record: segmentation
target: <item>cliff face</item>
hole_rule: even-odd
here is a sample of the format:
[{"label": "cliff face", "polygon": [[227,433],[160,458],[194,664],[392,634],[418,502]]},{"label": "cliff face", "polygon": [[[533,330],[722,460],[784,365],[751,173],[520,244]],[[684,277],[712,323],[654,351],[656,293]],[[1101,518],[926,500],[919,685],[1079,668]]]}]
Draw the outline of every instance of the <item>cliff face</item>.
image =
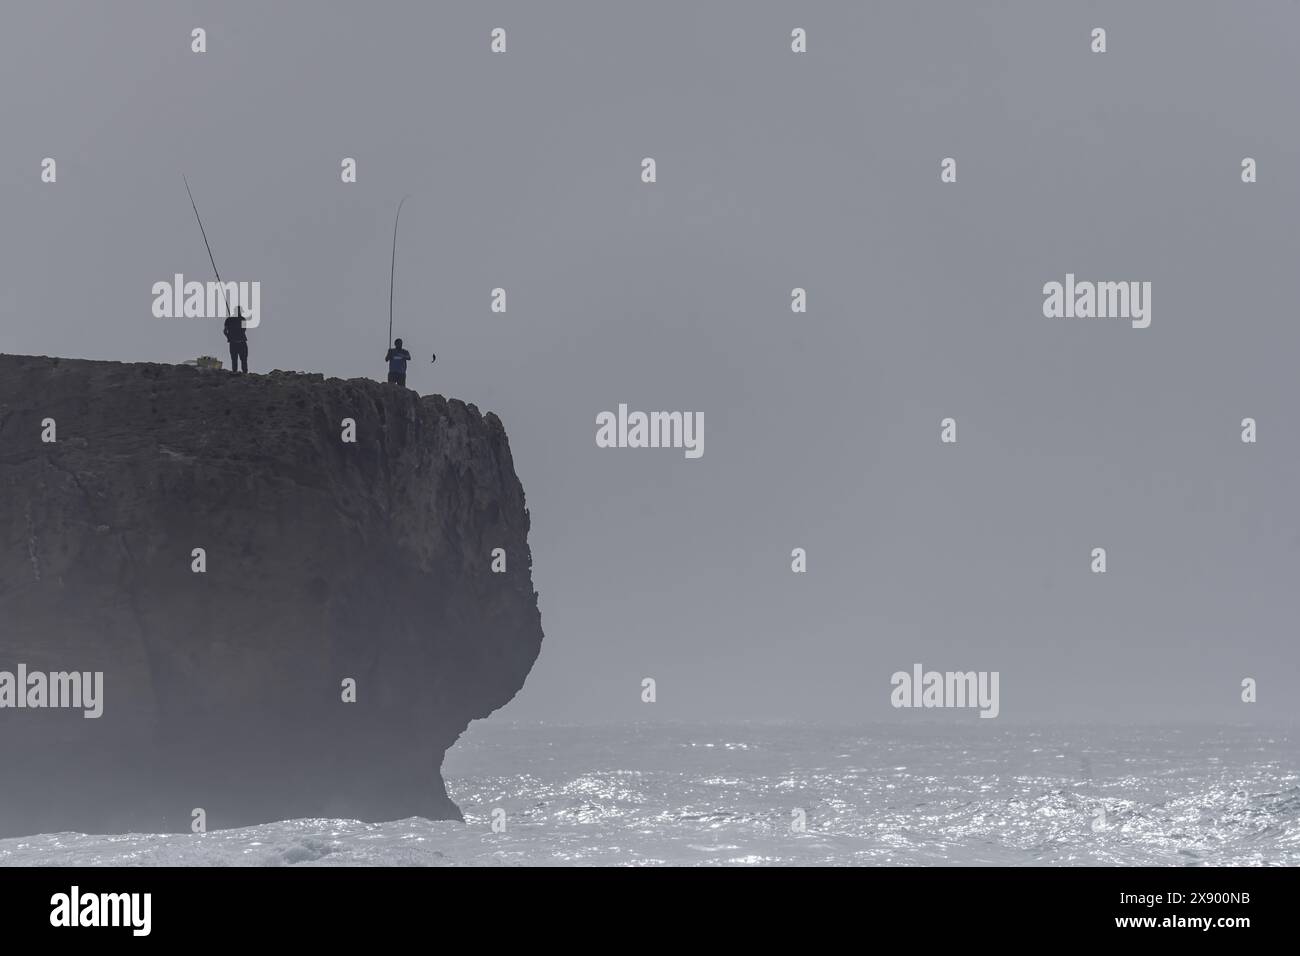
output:
[{"label": "cliff face", "polygon": [[[0,708],[0,837],[54,831],[188,831],[197,807],[211,829],[307,816],[460,818],[440,779],[441,756],[473,719],[486,717],[518,692],[539,651],[543,632],[530,575],[529,518],[502,424],[469,405],[380,383],[289,373],[245,375],[186,367],[0,355],[0,672],[103,672],[103,716],[87,720],[80,709]],[[343,419],[354,419],[356,443],[342,441]],[[506,572],[492,572],[492,551],[505,551]],[[42,442],[44,419],[54,419],[56,442]],[[344,702],[344,680],[355,680],[356,703]],[[203,549],[207,570],[194,572],[197,548]]]}]

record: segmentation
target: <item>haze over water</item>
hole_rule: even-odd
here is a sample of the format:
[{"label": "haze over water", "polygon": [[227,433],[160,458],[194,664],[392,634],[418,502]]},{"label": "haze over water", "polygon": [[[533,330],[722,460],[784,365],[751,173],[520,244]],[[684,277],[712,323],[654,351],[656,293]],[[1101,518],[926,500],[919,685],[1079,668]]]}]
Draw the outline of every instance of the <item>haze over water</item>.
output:
[{"label": "haze over water", "polygon": [[[849,726],[786,723],[565,725],[480,722],[461,738],[443,763],[449,792],[465,813],[466,823],[414,819],[378,824],[314,818],[191,835],[96,836],[52,834],[0,841],[0,864],[7,865],[832,865],[1300,865],[1300,750],[1296,728],[1064,726],[1051,728],[989,727],[986,721]],[[506,831],[492,833],[493,809],[505,810]],[[791,830],[797,808],[806,812],[806,833]]]}]

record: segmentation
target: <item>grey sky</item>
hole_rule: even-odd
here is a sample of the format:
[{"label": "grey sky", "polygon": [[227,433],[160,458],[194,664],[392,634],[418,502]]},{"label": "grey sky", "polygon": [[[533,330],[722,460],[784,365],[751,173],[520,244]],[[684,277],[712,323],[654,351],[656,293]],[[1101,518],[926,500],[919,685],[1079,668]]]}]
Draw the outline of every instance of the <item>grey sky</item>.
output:
[{"label": "grey sky", "polygon": [[[734,717],[890,719],[889,674],[912,667],[1001,671],[1001,718],[1292,719],[1300,713],[1296,570],[1300,547],[1295,291],[1300,135],[1294,110],[1300,10],[1294,3],[525,3],[21,3],[0,14],[0,351],[123,360],[176,361],[225,350],[217,322],[152,317],[150,285],[178,273],[206,281],[211,270],[180,177],[188,175],[224,277],[262,282],[262,326],[251,333],[250,365],[382,377],[393,209],[404,193],[394,328],[415,354],[410,386],[463,399],[502,416],[532,511],[534,570],[547,638],[533,676],[505,716],[578,721]],[[1043,318],[1041,286],[1070,271],[1082,279],[1152,281],[1153,325]],[[595,415],[618,406],[704,412],[706,454],[596,448]],[[958,445],[938,443],[942,417],[958,419]],[[1260,680],[1260,703],[1240,704],[1239,681]],[[808,315],[789,312],[792,287],[808,288]],[[488,32],[506,28],[510,52],[490,55]],[[1108,29],[1109,53],[1088,52],[1092,27]],[[1241,157],[1259,160],[1259,183],[1240,183]],[[1259,419],[1259,444],[1239,442],[1244,416]],[[1108,548],[1108,574],[1089,573],[1089,552]],[[958,183],[938,182],[942,157],[958,159]],[[359,183],[340,183],[342,157],[358,159]],[[658,184],[640,184],[642,157],[658,160]],[[809,30],[808,54],[788,50],[794,26]],[[494,286],[508,289],[508,314],[488,311]],[[57,158],[58,184],[39,182],[43,156]],[[643,676],[658,680],[658,704],[639,702]],[[189,52],[192,27],[208,30],[208,53]],[[794,546],[808,549],[809,573],[790,573]]]}]

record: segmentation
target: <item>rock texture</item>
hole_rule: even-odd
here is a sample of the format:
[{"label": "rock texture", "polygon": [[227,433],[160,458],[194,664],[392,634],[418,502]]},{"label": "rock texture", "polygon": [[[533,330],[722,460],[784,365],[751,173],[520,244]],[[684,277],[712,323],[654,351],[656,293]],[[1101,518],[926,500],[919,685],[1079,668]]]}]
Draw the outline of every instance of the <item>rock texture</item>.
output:
[{"label": "rock texture", "polygon": [[[375,382],[290,373],[240,375],[191,367],[0,356],[0,671],[104,671],[104,715],[86,720],[80,711],[0,709],[0,837],[55,831],[189,831],[194,808],[203,808],[210,829],[316,815],[382,820],[409,817],[460,818],[440,779],[441,756],[473,719],[486,717],[518,692],[539,651],[542,635],[527,541],[529,517],[501,421],[470,405]],[[490,570],[494,548],[505,549],[506,573]],[[42,443],[42,420],[54,419],[57,442]],[[342,702],[342,682],[355,679],[357,703]],[[342,441],[342,421],[356,420],[356,444]],[[206,554],[206,573],[192,571],[196,547]]]}]

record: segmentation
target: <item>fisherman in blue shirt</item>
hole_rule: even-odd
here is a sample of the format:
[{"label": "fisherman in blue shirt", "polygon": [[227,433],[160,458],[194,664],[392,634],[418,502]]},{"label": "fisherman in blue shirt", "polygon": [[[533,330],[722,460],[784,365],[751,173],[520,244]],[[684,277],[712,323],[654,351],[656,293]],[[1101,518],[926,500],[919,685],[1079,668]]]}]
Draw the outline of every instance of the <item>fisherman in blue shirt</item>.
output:
[{"label": "fisherman in blue shirt", "polygon": [[394,340],[394,347],[388,350],[385,359],[389,366],[388,382],[405,387],[406,383],[406,374],[407,364],[411,358],[410,353],[403,348],[403,342],[400,337]]}]

